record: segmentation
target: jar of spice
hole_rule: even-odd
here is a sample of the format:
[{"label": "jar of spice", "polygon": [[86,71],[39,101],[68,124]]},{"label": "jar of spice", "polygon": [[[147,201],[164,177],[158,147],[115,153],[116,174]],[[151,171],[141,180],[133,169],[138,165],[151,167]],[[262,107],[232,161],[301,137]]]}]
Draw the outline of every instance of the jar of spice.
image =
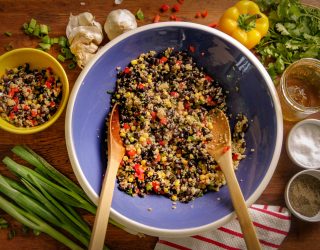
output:
[{"label": "jar of spice", "polygon": [[285,194],[285,198],[286,204],[289,210],[297,217],[305,221],[312,222],[316,222],[320,221],[320,170],[305,170],[298,173],[292,177],[286,187]]}]

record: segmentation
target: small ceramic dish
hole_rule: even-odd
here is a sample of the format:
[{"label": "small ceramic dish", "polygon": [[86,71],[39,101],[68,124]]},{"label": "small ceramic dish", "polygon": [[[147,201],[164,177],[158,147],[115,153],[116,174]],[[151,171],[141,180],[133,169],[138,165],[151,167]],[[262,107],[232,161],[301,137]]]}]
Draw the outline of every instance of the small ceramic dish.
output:
[{"label": "small ceramic dish", "polygon": [[302,220],[309,222],[316,222],[320,221],[320,207],[319,203],[320,197],[320,170],[303,170],[294,175],[289,181],[286,187],[285,192],[285,201],[288,208],[296,217]]},{"label": "small ceramic dish", "polygon": [[69,94],[69,84],[67,76],[63,68],[59,62],[55,58],[49,54],[40,50],[31,48],[20,48],[8,52],[0,56],[0,78],[5,74],[6,70],[15,68],[21,65],[28,63],[32,69],[42,69],[50,67],[55,75],[58,76],[62,84],[62,97],[60,101],[58,109],[56,111],[50,119],[44,123],[33,127],[18,127],[12,124],[5,120],[0,117],[0,128],[12,133],[19,134],[30,134],[42,131],[50,126],[59,118],[63,111],[67,103]]},{"label": "small ceramic dish", "polygon": [[297,123],[290,131],[287,138],[286,144],[286,148],[289,158],[297,165],[303,168],[308,169],[316,169],[320,168],[320,120],[314,119],[307,119]]}]

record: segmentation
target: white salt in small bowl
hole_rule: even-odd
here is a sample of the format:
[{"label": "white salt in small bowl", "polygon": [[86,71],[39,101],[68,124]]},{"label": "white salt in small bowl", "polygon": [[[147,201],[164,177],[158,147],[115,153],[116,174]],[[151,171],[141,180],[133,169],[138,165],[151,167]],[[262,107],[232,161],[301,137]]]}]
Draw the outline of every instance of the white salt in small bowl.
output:
[{"label": "white salt in small bowl", "polygon": [[[310,197],[315,197],[311,195],[306,193],[301,196],[298,195],[297,190],[301,192],[303,192],[302,190],[306,191],[306,188],[301,188],[300,184],[300,188],[292,189],[290,192],[290,188],[294,185],[295,185],[294,181],[299,177],[303,175],[308,175],[317,178],[320,183],[320,170],[303,170],[294,175],[289,181],[286,187],[285,192],[285,200],[287,208],[291,211],[293,215],[302,220],[309,222],[319,222],[320,220],[320,208],[317,213],[312,215],[313,216],[307,216],[303,214],[296,210],[300,210],[295,208],[294,196],[292,191],[296,191],[296,192],[294,192],[296,194],[295,199],[299,198],[300,204],[300,205],[304,205],[309,201]],[[305,197],[308,201],[304,201]],[[308,187],[310,183],[309,181],[309,183]],[[315,190],[310,190],[313,191]]]},{"label": "white salt in small bowl", "polygon": [[303,168],[308,169],[316,169],[320,168],[320,120],[314,119],[307,119],[297,123],[290,131],[286,142],[286,149],[289,156],[292,161],[297,165]]}]

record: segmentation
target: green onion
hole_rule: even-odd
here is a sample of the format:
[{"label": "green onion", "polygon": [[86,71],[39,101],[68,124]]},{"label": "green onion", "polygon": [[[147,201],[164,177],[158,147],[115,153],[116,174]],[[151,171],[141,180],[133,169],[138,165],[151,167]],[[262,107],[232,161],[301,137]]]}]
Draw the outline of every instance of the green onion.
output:
[{"label": "green onion", "polygon": [[144,18],[144,14],[140,8],[136,13],[136,16],[138,20],[143,20]]},{"label": "green onion", "polygon": [[58,44],[59,40],[59,38],[51,38],[53,39],[52,44]]},{"label": "green onion", "polygon": [[27,212],[23,210],[7,200],[0,196],[0,208],[20,222],[31,229],[43,232],[49,235],[55,239],[62,243],[71,249],[76,249],[74,250],[82,249],[84,248],[82,248],[52,227],[44,221],[37,217],[37,216]]},{"label": "green onion", "polygon": [[4,36],[5,35],[9,37],[13,36],[12,35],[12,32],[6,31],[8,32],[4,32]]},{"label": "green onion", "polygon": [[49,44],[51,44],[50,39],[50,38],[47,34],[45,37],[44,35],[41,39],[42,43]]},{"label": "green onion", "polygon": [[76,66],[77,65],[73,62],[69,64],[68,67],[70,69],[74,69]]},{"label": "green onion", "polygon": [[62,62],[64,62],[66,58],[62,55],[60,53],[57,57],[58,60]]},{"label": "green onion", "polygon": [[59,184],[68,189],[78,194],[88,201],[89,203],[93,204],[82,189],[68,178],[64,175],[62,174],[51,165],[43,158],[36,153],[30,148],[26,146],[24,146],[18,145],[18,146],[13,147],[12,152],[29,163],[34,166],[38,169],[43,173],[47,174],[49,176]]},{"label": "green onion", "polygon": [[7,156],[3,159],[3,163],[16,175],[26,179],[31,179],[27,176],[32,175],[35,181],[29,180],[32,184],[38,183],[49,193],[56,198],[61,201],[72,206],[82,208],[94,214],[96,211],[96,207],[90,203],[76,192],[70,190],[60,186],[49,180],[45,178],[41,175],[33,170],[17,163]]},{"label": "green onion", "polygon": [[22,26],[24,30],[28,29],[28,25],[29,27],[28,23],[24,23]]},{"label": "green onion", "polygon": [[38,44],[40,47],[41,48],[44,50],[50,50],[51,46],[50,42],[49,44],[45,43],[40,43]]},{"label": "green onion", "polygon": [[48,31],[48,26],[44,24],[40,24],[40,34],[48,35],[49,29]]},{"label": "green onion", "polygon": [[28,27],[28,31],[30,29],[31,31],[32,29],[31,34],[34,29],[35,29],[37,21],[36,20],[32,18],[29,23]]},{"label": "green onion", "polygon": [[40,35],[40,26],[37,24],[33,32],[33,35],[39,37]]},{"label": "green onion", "polygon": [[62,47],[67,47],[67,38],[65,36],[61,36],[60,35],[58,44]]}]

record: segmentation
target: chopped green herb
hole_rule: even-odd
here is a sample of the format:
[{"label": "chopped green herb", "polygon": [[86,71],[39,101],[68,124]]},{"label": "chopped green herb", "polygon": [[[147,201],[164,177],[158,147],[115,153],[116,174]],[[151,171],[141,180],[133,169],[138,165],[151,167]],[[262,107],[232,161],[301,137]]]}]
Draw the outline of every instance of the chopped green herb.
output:
[{"label": "chopped green herb", "polygon": [[262,61],[267,68],[270,75],[274,78],[282,73],[288,65],[302,58],[310,57],[320,59],[320,10],[316,8],[302,4],[297,0],[257,0],[259,7],[268,14],[270,25],[269,32],[261,41],[256,48],[256,50],[261,57]]},{"label": "chopped green herb", "polygon": [[58,60],[62,62],[64,62],[66,58],[62,55],[60,53],[57,57]]},{"label": "chopped green herb", "polygon": [[136,13],[136,16],[138,20],[143,20],[144,18],[144,14],[140,8]]}]

